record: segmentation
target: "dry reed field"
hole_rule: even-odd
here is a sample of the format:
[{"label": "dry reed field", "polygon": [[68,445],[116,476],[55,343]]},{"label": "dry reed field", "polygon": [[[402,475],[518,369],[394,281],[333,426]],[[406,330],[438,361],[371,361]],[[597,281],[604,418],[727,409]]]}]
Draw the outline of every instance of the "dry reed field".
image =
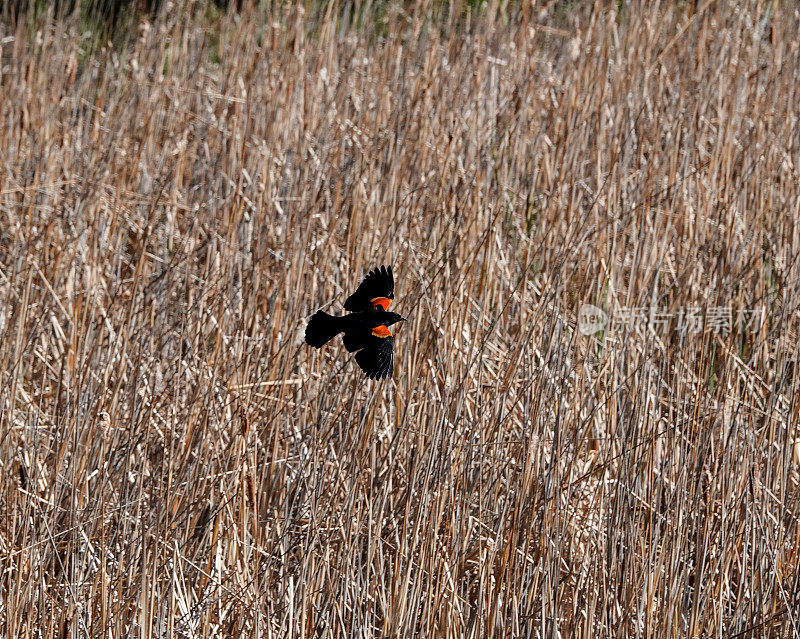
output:
[{"label": "dry reed field", "polygon": [[[800,267],[800,5],[790,1],[439,3],[273,4],[235,11],[197,0],[130,17],[130,25],[105,38],[77,11],[57,19],[46,8],[0,23],[0,637],[110,637],[800,637],[800,380],[797,373]],[[410,320],[396,327],[396,368],[391,380],[367,381],[339,340],[317,352],[302,343],[306,320],[319,307],[336,314],[367,270],[384,263],[394,266],[397,311]]]}]

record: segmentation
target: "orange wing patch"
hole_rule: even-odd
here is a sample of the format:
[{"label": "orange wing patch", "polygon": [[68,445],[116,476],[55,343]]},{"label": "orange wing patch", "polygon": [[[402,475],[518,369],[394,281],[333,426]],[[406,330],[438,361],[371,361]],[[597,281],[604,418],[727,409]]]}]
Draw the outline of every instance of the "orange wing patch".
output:
[{"label": "orange wing patch", "polygon": [[382,307],[385,312],[391,303],[392,299],[385,297],[378,297],[370,299],[371,305]]},{"label": "orange wing patch", "polygon": [[380,325],[372,329],[372,335],[382,338],[390,337],[392,335],[388,328],[384,325]]}]

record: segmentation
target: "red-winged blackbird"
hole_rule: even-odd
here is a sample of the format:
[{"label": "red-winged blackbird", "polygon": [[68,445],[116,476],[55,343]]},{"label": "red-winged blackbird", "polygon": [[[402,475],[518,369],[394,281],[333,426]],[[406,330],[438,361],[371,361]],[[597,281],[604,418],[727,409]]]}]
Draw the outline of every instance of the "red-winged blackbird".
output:
[{"label": "red-winged blackbird", "polygon": [[333,316],[321,310],[316,312],[310,319],[305,332],[305,342],[315,348],[320,348],[340,333],[344,333],[343,342],[348,352],[355,352],[355,360],[367,376],[373,379],[389,378],[392,374],[394,362],[394,340],[388,327],[398,322],[407,320],[398,314],[386,310],[394,297],[394,281],[391,267],[383,266],[368,273],[355,292],[346,299],[344,306],[350,314],[340,317]]}]

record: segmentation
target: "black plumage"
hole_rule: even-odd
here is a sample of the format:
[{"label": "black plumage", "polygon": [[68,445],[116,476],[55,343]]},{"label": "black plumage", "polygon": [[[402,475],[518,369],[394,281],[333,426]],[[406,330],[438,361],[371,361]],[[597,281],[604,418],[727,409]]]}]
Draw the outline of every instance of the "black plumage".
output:
[{"label": "black plumage", "polygon": [[344,316],[334,316],[320,310],[311,317],[305,331],[305,342],[313,347],[320,348],[342,332],[346,351],[355,353],[356,362],[370,379],[379,379],[391,377],[394,369],[394,339],[388,327],[406,319],[398,314],[386,310],[394,298],[394,281],[391,267],[383,266],[370,271],[356,290],[345,302],[345,310],[351,312]]}]

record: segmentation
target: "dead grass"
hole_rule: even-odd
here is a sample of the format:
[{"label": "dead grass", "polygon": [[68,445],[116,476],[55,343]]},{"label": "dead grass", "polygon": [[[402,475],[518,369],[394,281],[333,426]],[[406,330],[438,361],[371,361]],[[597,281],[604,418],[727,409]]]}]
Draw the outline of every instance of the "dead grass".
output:
[{"label": "dead grass", "polygon": [[[476,13],[436,3],[354,13],[285,7],[221,18],[195,4],[138,27],[128,47],[90,50],[74,21],[0,31],[0,635],[4,637],[372,637],[799,637],[800,629],[798,330],[800,231],[800,18],[793,2],[742,2],[585,4],[488,7]],[[339,305],[369,267],[390,262],[398,278],[396,308],[412,321],[399,328],[396,378],[387,383],[366,382],[339,344],[317,353],[301,344],[304,321],[316,308]],[[616,322],[591,338],[577,332],[578,309],[585,302],[604,308]],[[695,306],[705,321],[699,333],[681,334],[678,314]],[[651,324],[617,321],[633,308],[652,309]],[[764,308],[761,327],[737,322],[739,311]],[[714,316],[730,307],[731,330],[714,330]]]}]

